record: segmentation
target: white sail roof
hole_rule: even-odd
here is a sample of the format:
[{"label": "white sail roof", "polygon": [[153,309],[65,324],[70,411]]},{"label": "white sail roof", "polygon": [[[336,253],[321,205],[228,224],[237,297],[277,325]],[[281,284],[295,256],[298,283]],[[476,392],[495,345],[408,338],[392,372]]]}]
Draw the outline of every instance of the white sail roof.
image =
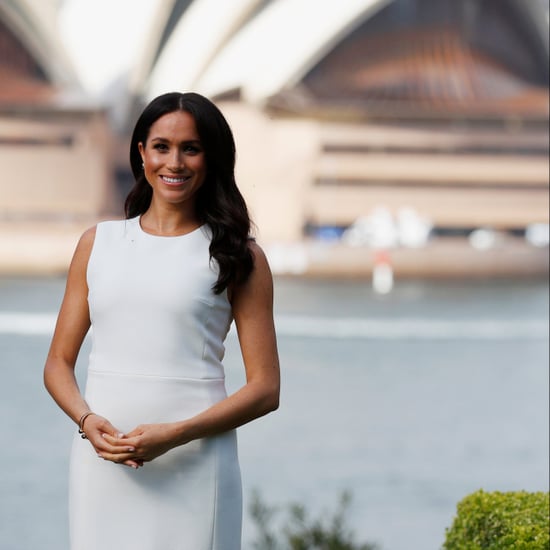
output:
[{"label": "white sail roof", "polygon": [[147,93],[149,98],[170,89],[193,89],[209,96],[240,88],[247,100],[261,101],[284,87],[294,83],[332,48],[335,43],[352,29],[392,0],[340,0],[336,2],[320,2],[316,0],[277,0],[268,5],[254,18],[248,19],[251,12],[261,3],[257,0],[234,0],[230,3],[221,3],[216,0],[195,0],[183,16],[152,73]]},{"label": "white sail roof", "polygon": [[[101,94],[116,78],[124,82],[129,99],[140,95],[144,100],[171,90],[194,90],[213,96],[238,89],[246,100],[261,103],[278,92],[294,85],[344,37],[394,0],[194,0],[187,2],[176,0],[149,0],[144,7],[128,17],[135,4],[132,0],[110,0],[111,10],[106,10],[98,2],[90,3],[79,0],[1,0],[0,15],[33,53],[53,81],[59,82],[77,79],[66,54],[71,54],[81,80],[91,94]],[[534,35],[541,36],[541,45],[548,55],[548,10],[543,1],[507,0],[518,4],[531,21],[529,28]],[[54,19],[56,14],[70,16],[66,20],[90,52],[88,57],[81,55],[65,39],[65,49],[61,43],[61,35]],[[93,20],[81,16],[88,11],[97,15]],[[101,32],[98,37],[97,17],[101,17]],[[173,29],[174,20],[182,12]],[[167,31],[170,35],[164,44]]]},{"label": "white sail roof", "polygon": [[170,37],[151,73],[146,93],[150,98],[167,91],[195,89],[197,82],[213,59],[233,36],[243,26],[255,9],[261,4],[261,0],[233,0],[229,2],[221,2],[217,0],[195,0],[184,13]]},{"label": "white sail roof", "polygon": [[392,0],[340,0],[336,2],[319,2],[315,0],[280,0],[270,5],[263,13],[240,32],[214,61],[198,84],[199,89],[210,96],[228,89],[241,87],[244,97],[249,101],[260,102],[286,86],[292,86],[346,34]]},{"label": "white sail roof", "polygon": [[77,86],[78,80],[70,59],[67,57],[59,37],[59,31],[56,20],[59,0],[1,0],[0,5],[0,19],[4,21],[13,33],[24,46],[30,54],[40,66],[48,79],[52,84]]}]

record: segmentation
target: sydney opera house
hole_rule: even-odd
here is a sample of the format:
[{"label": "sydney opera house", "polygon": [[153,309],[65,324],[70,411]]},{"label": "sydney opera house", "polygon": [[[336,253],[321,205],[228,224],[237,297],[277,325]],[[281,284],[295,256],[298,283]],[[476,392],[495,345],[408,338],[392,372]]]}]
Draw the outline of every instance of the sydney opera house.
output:
[{"label": "sydney opera house", "polygon": [[[237,176],[258,227],[258,239],[272,248],[281,271],[323,271],[323,257],[329,258],[327,272],[368,269],[376,239],[372,227],[394,228],[385,245],[404,274],[424,274],[429,263],[432,272],[463,274],[458,264],[471,272],[541,272],[548,269],[547,249],[543,248],[548,221],[549,175],[549,78],[548,3],[541,0],[236,0],[157,0],[155,14],[136,50],[136,59],[110,96],[92,97],[83,88],[56,29],[61,0],[4,0],[0,5],[0,193],[0,258],[16,240],[14,227],[70,227],[89,224],[100,217],[120,215],[122,196],[128,186],[127,137],[136,113],[151,97],[169,90],[196,90],[216,100],[233,126],[238,148]],[[524,237],[538,227],[538,242],[528,244]],[[299,250],[301,259],[285,264]]]}]

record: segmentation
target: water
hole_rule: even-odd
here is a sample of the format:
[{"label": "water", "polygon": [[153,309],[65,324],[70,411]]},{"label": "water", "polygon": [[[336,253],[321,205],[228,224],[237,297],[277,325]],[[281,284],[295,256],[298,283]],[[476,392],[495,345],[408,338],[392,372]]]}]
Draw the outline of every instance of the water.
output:
[{"label": "water", "polygon": [[[354,493],[349,520],[359,539],[379,543],[383,550],[429,550],[439,548],[461,497],[475,490],[548,490],[548,292],[546,282],[399,283],[391,296],[375,297],[366,282],[296,281],[276,280],[276,313],[283,378],[281,409],[238,430],[246,507],[253,489],[258,489],[267,503],[281,506],[280,520],[289,502],[304,502],[315,516],[334,509],[341,490],[350,489]],[[64,283],[62,279],[0,279],[0,366],[2,374],[0,401],[2,451],[0,461],[0,549],[7,550],[67,550],[66,502],[68,453],[74,428],[43,390],[41,372]],[[244,380],[236,336],[229,334],[226,361],[229,389],[236,389]],[[245,512],[244,538],[248,545],[254,537],[254,527]],[[79,360],[78,373],[82,382],[88,342]]]}]

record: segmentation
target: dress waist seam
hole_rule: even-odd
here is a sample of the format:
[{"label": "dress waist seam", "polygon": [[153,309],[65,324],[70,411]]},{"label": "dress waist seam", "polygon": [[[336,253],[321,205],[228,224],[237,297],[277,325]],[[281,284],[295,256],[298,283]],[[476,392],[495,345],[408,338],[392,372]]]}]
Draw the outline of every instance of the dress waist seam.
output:
[{"label": "dress waist seam", "polygon": [[124,373],[112,371],[98,370],[91,368],[88,369],[88,374],[99,375],[124,377],[139,378],[144,378],[164,380],[193,381],[191,382],[224,382],[226,378],[222,377],[198,378],[194,377],[170,376],[162,375],[139,373]]}]

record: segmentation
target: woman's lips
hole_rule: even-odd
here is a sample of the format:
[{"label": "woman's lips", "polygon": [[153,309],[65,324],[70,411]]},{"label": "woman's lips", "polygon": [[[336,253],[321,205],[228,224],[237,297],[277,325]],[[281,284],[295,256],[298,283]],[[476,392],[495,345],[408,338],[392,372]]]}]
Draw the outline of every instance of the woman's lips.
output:
[{"label": "woman's lips", "polygon": [[175,186],[181,185],[185,183],[190,177],[191,176],[184,176],[176,177],[160,176],[162,180],[166,185]]}]

